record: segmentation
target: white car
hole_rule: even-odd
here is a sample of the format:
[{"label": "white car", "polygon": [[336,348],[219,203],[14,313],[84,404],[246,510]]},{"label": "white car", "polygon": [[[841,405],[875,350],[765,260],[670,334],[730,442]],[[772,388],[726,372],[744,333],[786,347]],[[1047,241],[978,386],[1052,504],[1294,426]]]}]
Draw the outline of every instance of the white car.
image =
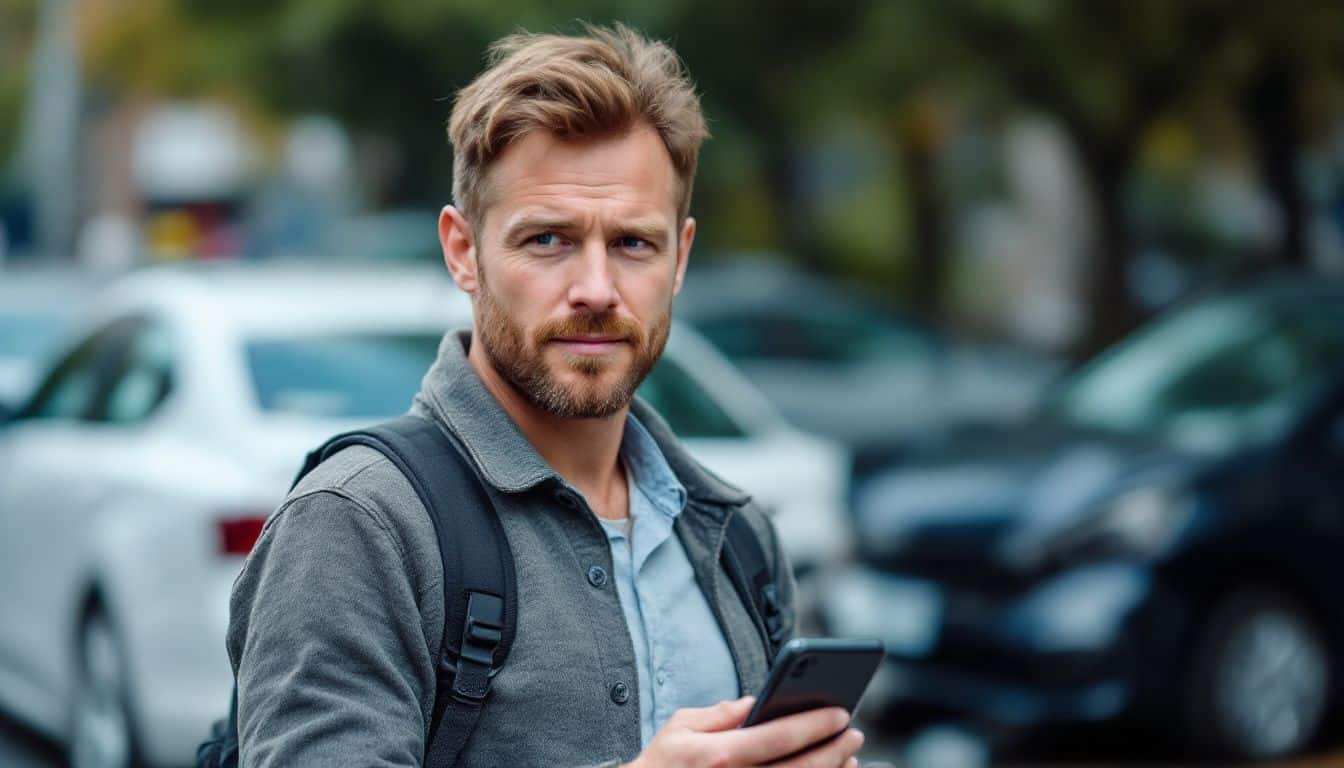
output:
[{"label": "white car", "polygon": [[42,267],[0,267],[0,413],[17,405],[27,394],[47,362],[46,358],[61,341],[71,320],[99,282],[96,277],[68,268]]},{"label": "white car", "polygon": [[[0,707],[64,744],[76,766],[126,765],[132,756],[152,765],[189,763],[212,721],[226,713],[232,678],[224,646],[230,588],[266,517],[283,497],[305,453],[339,430],[401,414],[407,407],[447,328],[470,324],[470,304],[439,269],[198,266],[153,269],[126,277],[103,294],[83,329],[16,418],[0,428],[0,685]],[[848,457],[836,444],[795,432],[718,356],[687,329],[675,326],[664,358],[641,389],[706,464],[774,508],[783,543],[801,568],[832,562],[849,551],[849,521],[843,509]]]}]

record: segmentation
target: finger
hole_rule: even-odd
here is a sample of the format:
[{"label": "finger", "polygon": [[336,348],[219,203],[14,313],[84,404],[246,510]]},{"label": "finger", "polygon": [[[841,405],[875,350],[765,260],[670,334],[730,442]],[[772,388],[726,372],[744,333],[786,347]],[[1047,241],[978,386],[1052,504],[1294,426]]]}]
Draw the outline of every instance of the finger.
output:
[{"label": "finger", "polygon": [[828,707],[787,716],[725,734],[725,738],[730,738],[729,751],[743,762],[753,765],[763,764],[797,752],[844,730],[850,719],[848,714],[842,707]]},{"label": "finger", "polygon": [[799,754],[792,755],[769,765],[764,768],[836,768],[842,766],[846,768],[857,768],[858,764],[856,754],[862,746],[864,739],[862,732],[856,729],[851,728]]},{"label": "finger", "polygon": [[708,707],[698,708],[684,708],[675,713],[679,720],[679,724],[695,731],[710,732],[736,728],[744,722],[755,701],[753,696],[745,696],[735,700],[727,700]]}]

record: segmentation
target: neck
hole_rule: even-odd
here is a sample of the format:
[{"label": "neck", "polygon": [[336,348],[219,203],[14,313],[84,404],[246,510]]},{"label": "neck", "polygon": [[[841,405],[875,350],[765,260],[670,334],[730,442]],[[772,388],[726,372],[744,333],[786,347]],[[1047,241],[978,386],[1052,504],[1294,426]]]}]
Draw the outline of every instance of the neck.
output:
[{"label": "neck", "polygon": [[486,388],[520,429],[533,448],[562,478],[581,492],[595,511],[602,517],[622,518],[626,516],[625,504],[614,503],[624,489],[624,478],[620,470],[618,458],[629,406],[607,417],[569,419],[557,417],[534,404],[501,377],[489,360],[480,344],[473,339],[467,359]]}]

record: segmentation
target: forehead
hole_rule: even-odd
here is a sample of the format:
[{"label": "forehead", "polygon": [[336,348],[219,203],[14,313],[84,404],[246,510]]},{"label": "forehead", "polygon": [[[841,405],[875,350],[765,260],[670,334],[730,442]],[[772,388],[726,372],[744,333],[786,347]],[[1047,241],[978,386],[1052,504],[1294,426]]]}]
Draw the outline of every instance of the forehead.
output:
[{"label": "forehead", "polygon": [[574,140],[561,139],[546,131],[532,131],[509,146],[491,165],[486,182],[487,193],[483,212],[491,225],[527,208],[578,214],[598,212],[619,216],[665,215],[674,225],[677,205],[677,182],[671,159],[657,132],[651,126],[641,125],[620,134]]}]

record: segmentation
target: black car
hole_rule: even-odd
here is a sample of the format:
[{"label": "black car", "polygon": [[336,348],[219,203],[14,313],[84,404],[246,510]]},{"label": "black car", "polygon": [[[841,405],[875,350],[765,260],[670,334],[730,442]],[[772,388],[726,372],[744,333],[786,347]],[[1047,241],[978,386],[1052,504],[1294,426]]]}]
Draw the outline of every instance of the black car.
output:
[{"label": "black car", "polygon": [[841,635],[882,635],[890,657],[874,696],[887,705],[926,707],[1011,726],[1136,720],[1163,727],[1209,754],[1257,759],[1294,753],[1312,744],[1339,700],[1344,641],[1344,284],[1286,276],[1266,281],[1252,290],[1220,294],[1168,313],[1064,380],[1039,413],[1022,426],[956,429],[858,488],[856,514],[861,564],[835,582],[829,591],[828,628]]},{"label": "black car", "polygon": [[940,429],[958,419],[1025,413],[1059,371],[1057,362],[1039,355],[934,331],[910,314],[881,301],[881,295],[774,262],[747,259],[723,265],[691,267],[676,304],[678,316],[694,325],[766,395],[788,420],[807,431],[837,439],[856,452],[856,468],[860,473],[874,460],[898,453],[910,438]]}]

